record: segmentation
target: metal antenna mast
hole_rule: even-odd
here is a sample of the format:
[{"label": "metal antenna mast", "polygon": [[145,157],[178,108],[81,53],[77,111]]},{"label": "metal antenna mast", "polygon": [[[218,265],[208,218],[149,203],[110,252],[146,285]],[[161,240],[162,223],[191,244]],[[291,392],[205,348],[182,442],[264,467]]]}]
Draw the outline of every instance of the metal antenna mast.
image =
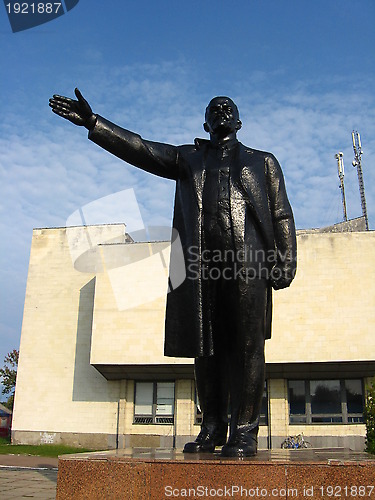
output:
[{"label": "metal antenna mast", "polygon": [[337,158],[338,168],[338,174],[340,181],[339,189],[340,188],[341,189],[342,197],[343,211],[343,215],[344,221],[348,221],[347,212],[345,195],[344,180],[344,169],[343,154],[344,153],[340,152],[335,155],[336,160]]},{"label": "metal antenna mast", "polygon": [[354,167],[357,167],[357,171],[361,201],[362,209],[362,213],[365,219],[366,230],[369,230],[368,221],[365,193],[363,178],[361,162],[361,156],[363,152],[361,145],[360,135],[357,131],[353,131],[352,136],[354,155],[355,157],[352,163]]}]

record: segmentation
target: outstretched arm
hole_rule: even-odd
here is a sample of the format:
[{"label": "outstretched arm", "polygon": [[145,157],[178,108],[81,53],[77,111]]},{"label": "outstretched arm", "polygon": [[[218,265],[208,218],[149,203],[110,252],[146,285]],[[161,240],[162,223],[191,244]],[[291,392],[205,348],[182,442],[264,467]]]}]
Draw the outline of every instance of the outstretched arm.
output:
[{"label": "outstretched arm", "polygon": [[89,139],[116,156],[133,165],[156,175],[176,180],[178,177],[178,148],[175,146],[143,140],[139,135],[120,127],[93,113],[91,107],[76,87],[75,92],[77,100],[55,94],[48,102],[54,113],[68,120],[76,125],[86,127],[89,131]]},{"label": "outstretched arm", "polygon": [[95,126],[96,120],[96,116],[94,115],[90,106],[76,87],[75,89],[75,93],[77,100],[58,95],[54,95],[49,101],[49,105],[52,109],[53,112],[79,126],[83,126],[90,130]]},{"label": "outstretched arm", "polygon": [[144,139],[140,135],[120,127],[97,115],[95,126],[90,130],[88,135],[89,139],[124,161],[155,175],[175,180],[179,177],[178,160],[178,148],[172,145],[149,141]]}]

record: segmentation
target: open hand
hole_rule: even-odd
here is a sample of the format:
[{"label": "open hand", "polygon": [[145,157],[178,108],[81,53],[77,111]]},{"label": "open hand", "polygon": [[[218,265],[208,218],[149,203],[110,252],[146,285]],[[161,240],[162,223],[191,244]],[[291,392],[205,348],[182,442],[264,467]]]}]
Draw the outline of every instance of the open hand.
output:
[{"label": "open hand", "polygon": [[293,281],[294,274],[280,266],[277,265],[272,268],[271,273],[271,284],[274,290],[278,290],[286,288],[290,286],[292,279]]},{"label": "open hand", "polygon": [[52,109],[53,112],[79,126],[84,126],[90,130],[95,124],[96,118],[90,106],[76,87],[75,89],[75,93],[77,100],[55,94],[49,101],[49,105]]}]

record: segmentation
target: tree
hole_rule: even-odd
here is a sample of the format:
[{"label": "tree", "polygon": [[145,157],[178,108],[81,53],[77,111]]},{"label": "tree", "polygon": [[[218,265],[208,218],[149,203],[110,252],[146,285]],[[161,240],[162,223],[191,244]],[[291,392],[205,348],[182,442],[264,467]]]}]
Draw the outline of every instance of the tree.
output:
[{"label": "tree", "polygon": [[20,352],[15,349],[5,356],[4,361],[4,367],[0,369],[1,382],[3,386],[2,394],[8,394],[9,396],[7,401],[5,404],[9,409],[13,409],[14,395],[18,363],[19,353]]},{"label": "tree", "polygon": [[375,454],[375,376],[371,382],[367,389],[365,405],[364,412],[364,419],[366,426],[366,450],[367,452]]}]

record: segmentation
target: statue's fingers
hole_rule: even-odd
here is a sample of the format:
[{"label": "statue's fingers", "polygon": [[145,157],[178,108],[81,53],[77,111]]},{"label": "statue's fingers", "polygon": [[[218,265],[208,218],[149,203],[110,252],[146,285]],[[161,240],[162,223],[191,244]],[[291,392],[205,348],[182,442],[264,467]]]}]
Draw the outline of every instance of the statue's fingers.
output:
[{"label": "statue's fingers", "polygon": [[52,107],[61,105],[60,101],[55,100],[54,98],[50,98],[49,101],[49,106],[51,106]]},{"label": "statue's fingers", "polygon": [[73,99],[63,96],[58,95],[54,94],[52,99],[57,102],[62,104],[66,104],[70,105],[77,101],[74,101]]},{"label": "statue's fingers", "polygon": [[66,112],[59,109],[53,108],[52,106],[52,112],[53,112],[58,115],[65,118],[68,118],[69,114],[69,113]]},{"label": "statue's fingers", "polygon": [[52,99],[50,99],[49,102],[49,106],[52,108],[58,108],[59,106],[59,104],[55,101]]},{"label": "statue's fingers", "polygon": [[67,118],[73,115],[75,111],[65,106],[62,106],[54,104],[50,104],[50,108],[51,107],[53,112],[54,112],[60,116]]},{"label": "statue's fingers", "polygon": [[71,111],[71,107],[56,101],[50,100],[49,105],[50,107],[54,109],[58,109],[62,111],[67,112]]},{"label": "statue's fingers", "polygon": [[91,114],[92,112],[91,107],[87,101],[82,95],[78,88],[75,89],[75,94],[78,100],[80,107],[80,108],[83,112],[87,114]]},{"label": "statue's fingers", "polygon": [[78,100],[79,101],[83,103],[87,104],[87,101],[86,100],[82,95],[78,88],[77,89],[76,87],[74,91],[76,96]]}]

